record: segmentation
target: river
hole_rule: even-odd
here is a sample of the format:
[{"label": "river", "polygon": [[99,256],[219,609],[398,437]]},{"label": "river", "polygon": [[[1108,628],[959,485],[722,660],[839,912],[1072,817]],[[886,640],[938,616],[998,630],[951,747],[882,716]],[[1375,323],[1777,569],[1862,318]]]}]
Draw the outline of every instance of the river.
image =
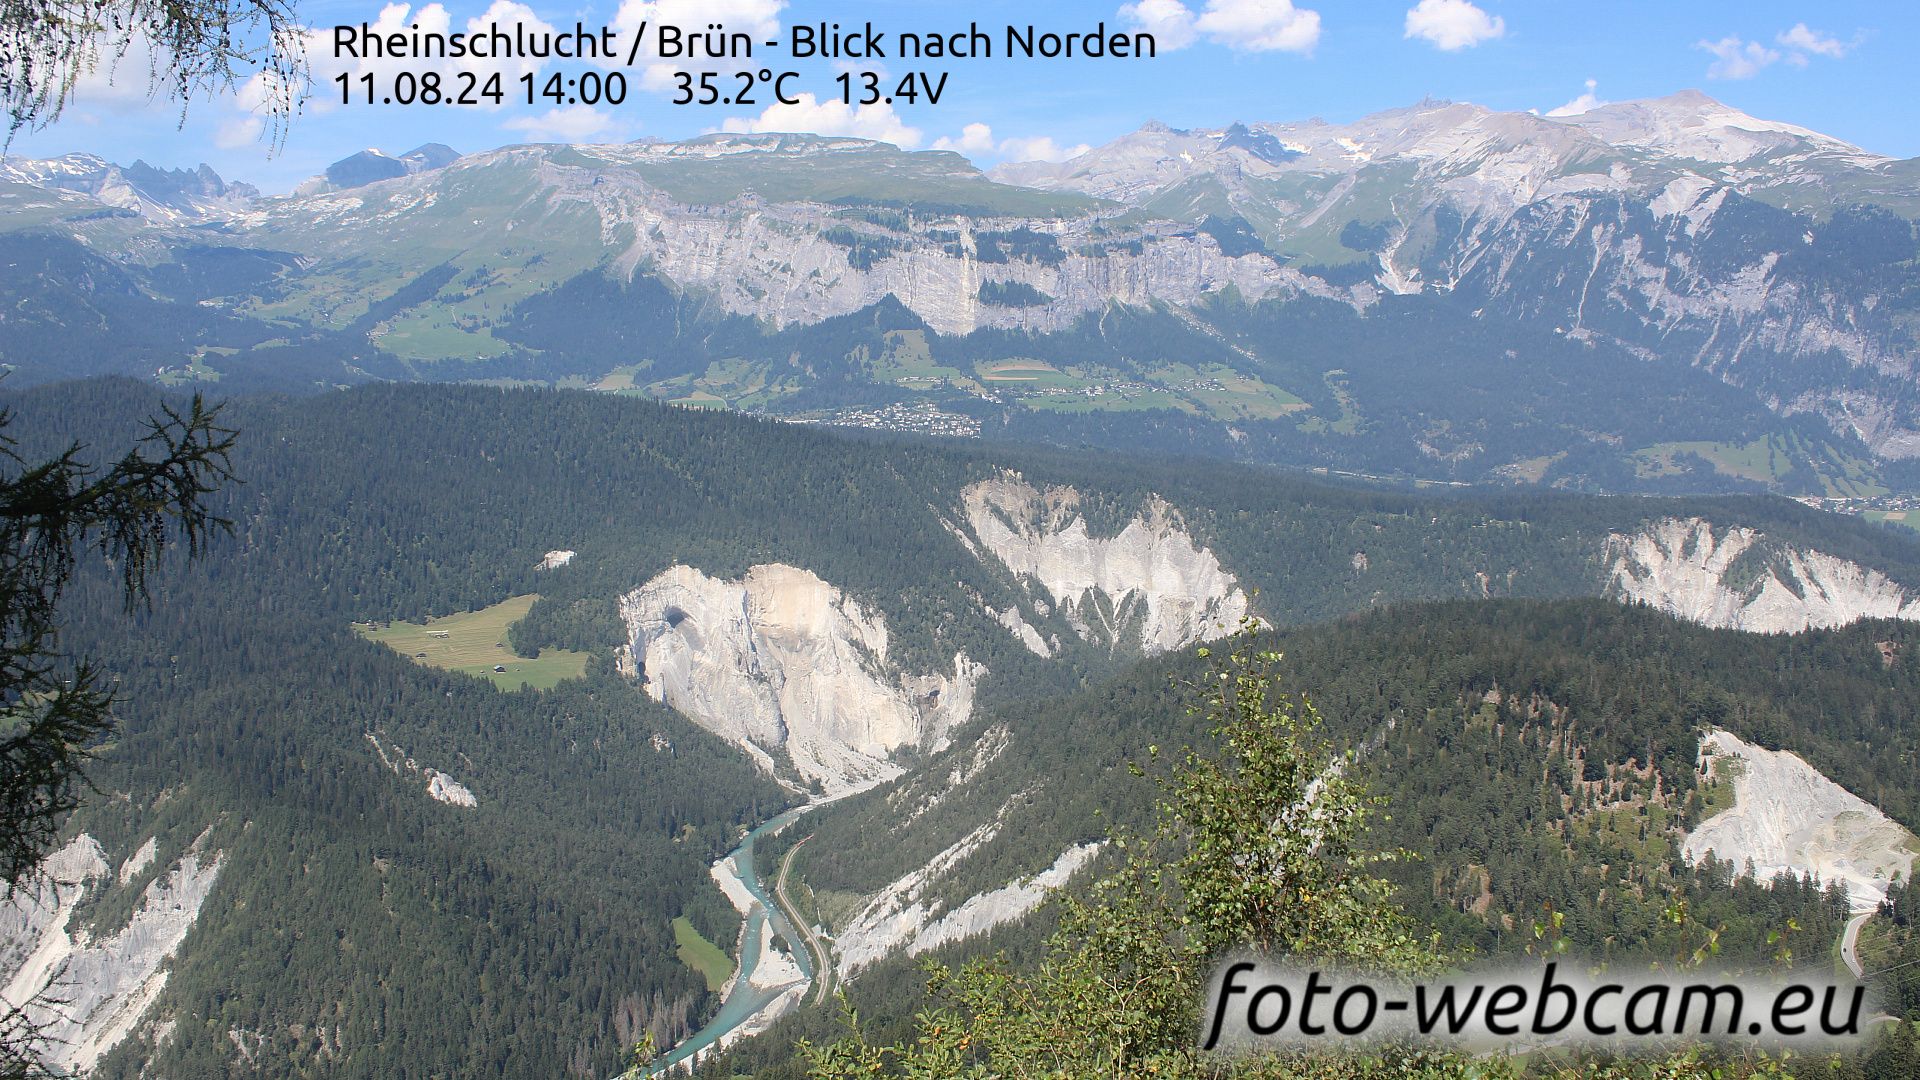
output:
[{"label": "river", "polygon": [[662,1074],[696,1056],[755,1015],[782,994],[792,987],[753,987],[751,977],[761,960],[763,925],[768,918],[810,986],[816,975],[811,954],[804,940],[771,897],[768,888],[758,878],[753,851],[758,838],[777,832],[819,804],[815,803],[790,810],[751,830],[731,854],[741,880],[754,899],[746,918],[737,961],[738,971],[729,992],[714,1019],[658,1059],[653,1068],[654,1075]]}]

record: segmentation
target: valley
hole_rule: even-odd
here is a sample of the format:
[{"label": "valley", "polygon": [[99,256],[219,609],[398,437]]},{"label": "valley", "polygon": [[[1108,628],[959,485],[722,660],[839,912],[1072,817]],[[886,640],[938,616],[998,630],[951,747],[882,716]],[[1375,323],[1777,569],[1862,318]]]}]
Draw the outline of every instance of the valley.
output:
[{"label": "valley", "polygon": [[575,386],[814,423],[1179,454],[1434,482],[1541,485],[1579,491],[1771,491],[1813,499],[1912,494],[1916,423],[1901,381],[1911,376],[1915,190],[1910,166],[1815,132],[1749,115],[1691,91],[1554,118],[1434,100],[1345,123],[1269,122],[1190,130],[1152,124],[1064,163],[1024,162],[982,174],[957,155],[842,137],[718,134],[680,142],[519,146],[462,156],[442,146],[341,164],[288,197],[262,197],[246,185],[77,156],[6,164],[0,256],[38,275],[9,286],[0,356],[21,383],[109,371],[245,390],[302,391],[383,379]]},{"label": "valley", "polygon": [[777,905],[758,876],[755,848],[759,838],[782,831],[800,819],[807,808],[799,808],[775,817],[749,831],[738,846],[713,868],[716,880],[743,917],[733,973],[720,991],[721,1003],[713,1018],[691,1036],[664,1050],[653,1066],[664,1072],[684,1062],[694,1067],[708,1052],[760,1032],[800,1003],[820,976],[809,940],[796,930],[784,900]]},{"label": "valley", "polygon": [[[221,995],[243,1046],[376,1071],[442,1045],[399,1040],[366,1057],[369,1016],[318,1026],[301,1001],[349,1000],[380,980],[415,986],[435,1011],[466,1000],[463,983],[516,987],[490,944],[502,903],[557,942],[550,976],[507,992],[588,1067],[612,1074],[642,1032],[673,1053],[749,1062],[831,1018],[823,974],[878,1018],[911,963],[1033,938],[1055,897],[1105,873],[1112,830],[1145,824],[1151,787],[1125,768],[1196,737],[1166,685],[1195,675],[1195,650],[1252,617],[1272,627],[1294,685],[1312,696],[1395,810],[1379,841],[1431,860],[1396,878],[1406,905],[1455,948],[1514,950],[1542,901],[1564,905],[1570,937],[1623,959],[1667,942],[1656,899],[1678,889],[1720,922],[1728,955],[1758,955],[1765,885],[1716,877],[1725,862],[1886,883],[1895,869],[1848,838],[1860,806],[1909,831],[1920,809],[1900,767],[1917,750],[1902,704],[1914,692],[1920,549],[1901,532],[1777,499],[1388,491],[1250,470],[965,443],[891,443],[588,392],[390,385],[304,398],[235,398],[248,485],[225,496],[249,533],[222,541],[221,571],[187,570],[159,616],[110,633],[101,614],[75,624],[139,689],[96,775],[117,797],[79,815],[103,865],[143,867],[35,920],[102,948],[150,875],[196,868],[201,913],[149,956],[170,958],[84,1027],[98,1074],[228,1058],[236,1042],[188,1021]],[[89,415],[103,440],[170,392],[113,379],[33,389],[11,397],[26,450],[61,436],[65,417]],[[1696,760],[1705,730],[1792,754],[1821,799],[1751,793],[1703,792]],[[343,962],[296,959],[300,996],[246,974],[278,953],[278,912],[294,907]],[[1838,942],[1862,892],[1833,909],[1820,886],[1771,884],[1807,936]],[[526,691],[465,673],[501,656],[571,657],[568,677]],[[1815,816],[1758,832],[1727,825],[1783,799]],[[579,1010],[575,991],[635,985],[611,1012]],[[262,627],[255,604],[297,598],[297,617]],[[377,473],[343,466],[370,445],[390,464]],[[414,624],[419,611],[469,611]],[[22,957],[8,978],[38,979]]]},{"label": "valley", "polygon": [[[1543,114],[1435,100],[1346,119],[1145,126],[1061,158],[997,164],[846,135],[719,130],[687,138],[357,152],[281,195],[215,175],[73,155],[0,161],[0,420],[9,461],[105,460],[207,393],[237,436],[205,504],[218,529],[136,566],[57,547],[59,666],[87,657],[64,688],[8,705],[1,728],[102,680],[113,723],[82,744],[87,792],[47,842],[46,872],[0,894],[0,1010],[46,1030],[52,1067],[84,1077],[752,1076],[953,1075],[1118,1048],[1102,1075],[1217,1075],[1186,1034],[1219,910],[1244,905],[1233,931],[1396,972],[1446,972],[1562,954],[1593,971],[1806,971],[1869,982],[1886,1014],[1920,1021],[1920,394],[1920,171],[1906,161],[1688,92]],[[1528,1059],[1421,1058],[1422,1076],[1619,1075],[1612,1060],[1559,1051]],[[1920,1059],[1897,1026],[1870,1050],[1792,1059],[1799,1076],[1883,1080]],[[1754,1075],[1774,1060],[1710,1045],[1658,1075]],[[1326,1076],[1376,1076],[1360,1057],[1327,1060]]]}]

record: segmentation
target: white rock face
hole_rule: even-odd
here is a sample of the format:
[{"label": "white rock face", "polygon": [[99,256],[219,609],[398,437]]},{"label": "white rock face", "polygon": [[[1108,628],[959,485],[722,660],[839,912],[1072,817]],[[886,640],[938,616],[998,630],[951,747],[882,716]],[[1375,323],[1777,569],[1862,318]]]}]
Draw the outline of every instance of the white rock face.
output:
[{"label": "white rock face", "polygon": [[1724,731],[1712,731],[1701,739],[1702,763],[1715,758],[1737,760],[1733,807],[1704,822],[1687,837],[1683,850],[1689,861],[1698,862],[1709,852],[1741,869],[1750,861],[1757,879],[1765,882],[1784,869],[1799,877],[1814,876],[1823,882],[1845,881],[1855,913],[1873,910],[1884,898],[1889,882],[1896,876],[1909,876],[1920,847],[1920,840],[1873,806],[1831,781],[1796,754],[1760,748]]},{"label": "white rock face", "polygon": [[629,631],[629,649],[648,693],[736,744],[773,771],[776,752],[784,752],[803,780],[818,780],[830,796],[871,786],[901,773],[889,756],[903,747],[941,748],[951,730],[971,715],[974,685],[986,670],[960,653],[951,675],[901,673],[889,660],[886,620],[810,572],[780,563],[753,567],[742,581],[716,580],[691,567],[675,566],[621,599],[620,609]]},{"label": "white rock face", "polygon": [[472,791],[448,775],[429,769],[427,773],[429,783],[428,790],[429,796],[437,801],[452,805],[469,808],[477,806],[477,801]]},{"label": "white rock face", "polygon": [[201,851],[197,840],[169,871],[150,882],[127,926],[96,941],[88,928],[71,926],[77,906],[90,890],[112,877],[97,842],[84,834],[56,853],[46,864],[47,880],[37,888],[19,890],[0,910],[0,976],[6,980],[0,999],[7,1006],[25,1005],[30,1016],[45,1027],[47,1059],[58,1068],[85,1074],[135,1027],[163,989],[169,976],[165,967],[191,929],[220,872],[221,855]]},{"label": "white rock face", "polygon": [[994,821],[983,824],[929,860],[927,864],[902,876],[878,892],[834,939],[838,970],[843,978],[909,944],[932,919],[931,907],[921,899],[934,883],[961,860],[996,837],[1006,814],[1004,808]]},{"label": "white rock face", "polygon": [[556,550],[545,553],[538,568],[545,570],[552,570],[566,566],[576,557],[577,553],[571,550]]},{"label": "white rock face", "polygon": [[1013,882],[999,889],[973,896],[920,931],[906,948],[908,955],[916,955],[982,934],[1000,925],[1019,919],[1039,906],[1050,892],[1063,886],[1096,856],[1102,845],[1089,842],[1068,848],[1045,870],[1030,878]]},{"label": "white rock face", "polygon": [[1065,850],[1048,868],[1035,875],[971,897],[948,911],[937,898],[927,899],[924,894],[952,866],[997,834],[997,824],[982,827],[936,857],[927,867],[904,876],[876,895],[835,940],[839,974],[844,978],[898,951],[912,956],[964,940],[1023,917],[1041,904],[1049,893],[1066,883],[1098,854],[1101,844],[1079,844]]},{"label": "white rock face", "polygon": [[1770,554],[1768,565],[1750,585],[1728,579],[1735,562],[1764,540],[1763,534],[1741,526],[1722,530],[1699,518],[1663,520],[1631,535],[1613,533],[1605,543],[1608,595],[1621,600],[1644,602],[1687,620],[1710,626],[1762,632],[1790,632],[1843,625],[1864,618],[1920,619],[1920,601],[1878,571],[1816,551],[1785,548]]},{"label": "white rock face", "polygon": [[157,853],[157,840],[151,837],[136,850],[134,854],[124,861],[118,873],[118,879],[121,884],[125,884],[141,873],[151,864]]},{"label": "white rock face", "polygon": [[978,736],[955,761],[943,778],[924,771],[917,778],[922,782],[898,785],[886,795],[886,806],[904,823],[909,824],[941,805],[956,792],[963,789],[1004,753],[1012,743],[1011,730],[1004,723],[993,725]]},{"label": "white rock face", "polygon": [[364,736],[373,747],[383,764],[396,775],[423,778],[426,782],[425,792],[431,799],[450,805],[469,808],[477,806],[477,798],[471,790],[452,776],[430,767],[424,767],[396,744],[383,744],[378,734],[369,731]]},{"label": "white rock face", "polygon": [[1052,658],[1056,651],[1056,644],[1045,640],[1034,627],[1026,621],[1016,606],[1010,606],[1003,611],[996,611],[988,606],[987,611],[1003,626],[1013,633],[1029,651],[1043,658]]},{"label": "white rock face", "polygon": [[[696,148],[686,143],[582,147],[577,151],[619,168],[585,169],[544,161],[539,178],[556,206],[585,205],[599,218],[603,242],[617,250],[613,266],[629,273],[640,266],[700,292],[730,312],[767,320],[780,327],[852,313],[892,295],[940,333],[961,334],[992,326],[1062,329],[1109,304],[1194,303],[1210,292],[1231,286],[1247,297],[1345,293],[1261,255],[1227,256],[1212,238],[1159,221],[1137,225],[1138,246],[1088,254],[1114,227],[1094,217],[1041,219],[930,215],[901,232],[834,216],[835,207],[814,203],[743,200],[723,205],[692,205],[674,198],[645,180],[646,171]],[[977,235],[1026,228],[1054,234],[1062,256],[1046,261],[980,259]],[[737,155],[792,157],[791,141],[757,136],[720,136],[702,149]],[[1044,305],[1017,308],[980,301],[983,282],[1028,284],[1053,299]],[[887,254],[856,269],[846,248],[824,239],[821,232],[837,226],[884,242]],[[859,153],[867,144],[847,140],[841,150]],[[464,164],[483,167],[490,155],[475,155]]]},{"label": "white rock face", "polygon": [[1229,634],[1249,611],[1248,597],[1211,551],[1195,544],[1176,509],[1156,498],[1115,537],[1093,538],[1077,508],[1079,494],[1065,487],[1040,492],[1014,473],[970,485],[962,494],[965,518],[982,545],[1018,577],[1037,581],[1056,607],[1062,609],[1085,638],[1117,646],[1137,644],[1147,654],[1169,651]]}]

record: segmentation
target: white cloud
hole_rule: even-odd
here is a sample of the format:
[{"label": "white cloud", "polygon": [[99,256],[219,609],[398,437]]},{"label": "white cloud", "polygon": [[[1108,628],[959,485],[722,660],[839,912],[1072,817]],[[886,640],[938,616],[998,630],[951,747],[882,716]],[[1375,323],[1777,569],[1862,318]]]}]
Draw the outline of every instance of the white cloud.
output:
[{"label": "white cloud", "polygon": [[[315,90],[305,107],[320,113],[341,107],[340,93],[333,80],[347,74],[356,101],[364,101],[365,90],[358,80],[368,74],[374,75],[375,97],[385,97],[393,89],[395,76],[404,71],[419,76],[431,72],[440,78],[442,94],[457,95],[468,89],[460,73],[469,73],[481,81],[472,88],[477,94],[492,75],[499,74],[506,101],[511,101],[517,89],[510,84],[522,76],[543,70],[545,59],[463,57],[459,59],[384,58],[337,56],[332,29],[310,29],[303,35]],[[454,31],[454,17],[444,4],[436,2],[414,9],[405,2],[386,3],[370,26],[374,35],[411,31],[416,24],[421,32],[445,34]],[[467,19],[460,29],[467,33],[482,33],[494,26],[511,35],[518,25],[528,37],[555,33],[555,27],[541,19],[530,7],[515,0],[495,0],[480,15]],[[261,76],[256,76],[242,88],[240,106],[254,109],[263,96]],[[486,101],[474,107],[494,110],[505,106]]]},{"label": "white cloud", "polygon": [[1092,148],[1085,143],[1062,148],[1051,137],[1040,136],[1024,138],[1011,138],[1000,143],[998,149],[1003,160],[1010,162],[1041,161],[1056,162],[1065,161],[1089,152]]},{"label": "white cloud", "polygon": [[[519,58],[378,58],[336,54],[333,29],[306,28],[300,33],[312,80],[312,92],[300,108],[320,115],[344,108],[335,78],[348,76],[354,109],[368,109],[362,76],[373,75],[373,96],[380,99],[394,93],[396,76],[404,72],[416,77],[411,85],[424,91],[428,75],[438,79],[441,95],[448,97],[470,92],[480,100],[467,108],[496,112],[512,101],[518,89],[513,85],[522,75],[539,73],[546,64],[546,60]],[[221,149],[236,149],[258,140],[274,110],[266,75],[258,72],[227,95],[227,103],[241,115],[222,121],[213,138]],[[397,0],[384,5],[370,25],[371,34],[411,33],[416,25],[422,34],[455,32],[455,16],[438,1],[418,8]],[[556,29],[519,0],[494,0],[481,14],[465,20],[458,30],[474,35],[495,27],[511,35],[518,26],[526,36],[553,34]],[[493,76],[498,75],[503,100],[497,104],[484,95]],[[464,75],[474,78],[471,87]]]},{"label": "white cloud", "polygon": [[235,118],[222,122],[214,134],[215,147],[225,150],[239,149],[258,142],[264,132],[264,121],[259,115],[250,115]]},{"label": "white cloud", "polygon": [[502,124],[503,129],[523,133],[532,140],[570,143],[582,143],[617,140],[624,137],[624,126],[616,121],[611,114],[591,106],[577,104],[570,106],[552,109],[538,116],[517,117]]},{"label": "white cloud", "polygon": [[1405,19],[1405,38],[1422,38],[1443,51],[1452,51],[1475,46],[1483,42],[1505,36],[1505,24],[1501,17],[1491,15],[1467,0],[1421,0],[1418,5],[1408,10]]},{"label": "white cloud", "polygon": [[[528,5],[512,0],[495,0],[482,14],[467,21],[466,28],[469,33],[482,32],[494,24],[511,35],[516,26],[523,27],[528,36],[557,33],[556,28],[543,20]],[[455,62],[457,69],[482,74],[502,73],[503,81],[518,79],[521,75],[539,71],[546,61],[535,59],[508,59],[504,60],[465,58]]]},{"label": "white cloud", "polygon": [[905,149],[917,148],[922,139],[922,132],[906,124],[890,105],[881,104],[852,107],[838,100],[819,102],[813,93],[800,93],[797,105],[773,104],[755,118],[730,118],[721,126],[723,131],[743,133],[777,132],[808,133],[857,137],[891,143]]},{"label": "white cloud", "polygon": [[1068,160],[1090,151],[1092,147],[1084,143],[1064,147],[1048,136],[1020,137],[996,140],[989,125],[977,122],[966,125],[959,137],[942,137],[932,144],[932,149],[954,151],[979,159],[988,159],[1008,162],[1043,161],[1055,162]]},{"label": "white cloud", "polygon": [[72,97],[73,102],[87,105],[144,106],[152,99],[156,88],[165,94],[168,72],[157,69],[150,41],[145,35],[137,35],[127,42],[123,54],[103,34],[93,65],[76,80]]},{"label": "white cloud", "polygon": [[943,137],[935,141],[931,148],[938,150],[953,151],[968,155],[981,154],[992,154],[996,147],[992,131],[989,125],[978,122],[967,124],[958,138]]},{"label": "white cloud", "polygon": [[1196,28],[1215,42],[1238,50],[1253,51],[1280,51],[1310,53],[1318,43],[1321,29],[1319,14],[1315,11],[1296,8],[1290,0],[1209,0],[1206,10],[1196,22]]},{"label": "white cloud", "polygon": [[1311,53],[1320,39],[1321,23],[1319,12],[1296,7],[1291,0],[1209,0],[1199,16],[1180,0],[1138,0],[1119,9],[1119,16],[1132,27],[1154,33],[1159,49],[1169,52],[1192,44],[1200,37],[1238,51],[1278,51]]},{"label": "white cloud", "polygon": [[1172,51],[1190,46],[1197,38],[1193,14],[1181,0],[1141,0],[1121,7],[1118,16],[1134,27],[1153,34],[1159,50]]},{"label": "white cloud", "polygon": [[1730,35],[1717,41],[1699,41],[1696,48],[1709,52],[1717,58],[1709,68],[1707,74],[1710,79],[1738,80],[1751,78],[1781,59],[1781,53],[1755,42],[1748,42],[1735,35]]},{"label": "white cloud", "polygon": [[1588,78],[1585,82],[1585,91],[1567,103],[1545,113],[1550,117],[1561,117],[1579,115],[1609,103],[1597,97],[1597,80]]},{"label": "white cloud", "polygon": [[1815,55],[1840,60],[1850,51],[1851,45],[1836,38],[1811,29],[1804,23],[1798,23],[1789,30],[1776,35],[1776,43],[1791,50],[1788,60],[1798,66],[1805,66],[1809,61],[1809,55]]}]

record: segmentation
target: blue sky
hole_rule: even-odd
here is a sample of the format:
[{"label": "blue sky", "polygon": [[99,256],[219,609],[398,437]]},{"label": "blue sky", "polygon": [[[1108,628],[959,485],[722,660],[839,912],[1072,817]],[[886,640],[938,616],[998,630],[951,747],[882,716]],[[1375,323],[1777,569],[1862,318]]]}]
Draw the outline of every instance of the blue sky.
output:
[{"label": "blue sky", "polygon": [[[1047,3],[980,0],[964,5],[897,0],[596,0],[583,6],[539,0],[443,0],[440,4],[384,5],[378,0],[295,0],[303,22],[322,29],[310,58],[321,83],[276,152],[240,93],[192,103],[182,127],[177,105],[145,100],[142,63],[128,62],[111,81],[95,72],[56,125],[16,137],[9,153],[37,158],[81,149],[124,163],[139,158],[167,167],[211,163],[222,175],[281,192],[349,153],[372,146],[397,154],[430,140],[467,152],[526,141],[614,141],[639,137],[682,138],[718,129],[810,130],[881,137],[919,148],[958,148],[984,166],[1002,160],[1068,154],[1075,146],[1105,142],[1155,118],[1178,127],[1321,117],[1338,122],[1432,96],[1508,109],[1553,110],[1587,94],[1601,102],[1658,96],[1693,86],[1756,116],[1801,124],[1894,157],[1920,156],[1912,63],[1920,51],[1920,5],[1883,2],[1574,2],[1570,0],[1076,0]],[[760,47],[752,66],[801,72],[793,87],[816,95],[809,105],[786,109],[674,106],[660,71],[631,70],[626,103],[610,108],[510,105],[500,108],[337,105],[333,74],[368,70],[332,57],[331,25],[382,19],[462,30],[485,14],[558,26],[676,22],[698,27],[712,21],[785,42],[794,24],[871,22],[884,33],[962,30],[971,18],[991,33],[998,54],[1007,23],[1063,32],[1154,28],[1162,48],[1153,60],[968,60],[942,64],[890,58],[877,64],[891,88],[906,71],[952,72],[941,103],[850,110],[837,102],[837,65]],[[401,64],[373,67],[382,85]],[[539,72],[577,75],[581,68],[562,64]]]}]

